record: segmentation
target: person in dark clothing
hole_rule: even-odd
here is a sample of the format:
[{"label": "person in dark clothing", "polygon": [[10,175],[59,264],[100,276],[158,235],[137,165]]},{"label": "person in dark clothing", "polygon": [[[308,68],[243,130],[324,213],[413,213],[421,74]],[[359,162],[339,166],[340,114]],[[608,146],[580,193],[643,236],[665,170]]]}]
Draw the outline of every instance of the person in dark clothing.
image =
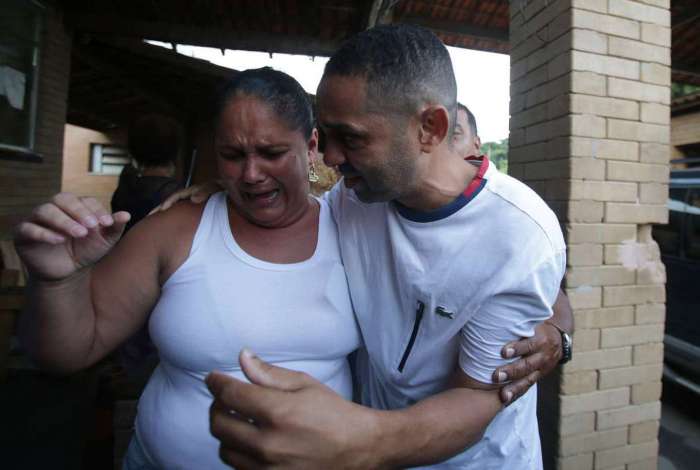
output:
[{"label": "person in dark clothing", "polygon": [[174,176],[175,164],[181,145],[181,131],[176,121],[163,115],[151,114],[135,119],[129,130],[129,152],[139,167],[127,165],[120,175],[118,186],[111,200],[112,212],[125,211],[131,213],[131,218],[125,229],[127,231],[147,215],[170,195],[182,187]]},{"label": "person in dark clothing", "polygon": [[[125,228],[125,233],[165,200],[170,195],[180,189],[181,185],[175,177],[175,164],[181,145],[181,132],[178,123],[169,117],[157,114],[149,114],[136,119],[129,128],[128,143],[129,151],[138,166],[127,165],[120,175],[118,186],[111,200],[112,212],[125,211],[132,215]],[[128,375],[135,381],[138,388],[143,387],[158,362],[157,350],[150,340],[147,327],[143,327],[135,335],[125,342],[119,350],[119,356],[122,364]]]}]

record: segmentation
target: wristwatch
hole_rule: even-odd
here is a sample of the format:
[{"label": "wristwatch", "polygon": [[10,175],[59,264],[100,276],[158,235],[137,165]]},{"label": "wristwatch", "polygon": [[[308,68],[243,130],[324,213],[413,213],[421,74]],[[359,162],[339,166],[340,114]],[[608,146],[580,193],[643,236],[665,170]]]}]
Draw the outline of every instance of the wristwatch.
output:
[{"label": "wristwatch", "polygon": [[554,322],[548,320],[544,322],[552,326],[559,331],[562,341],[562,357],[559,362],[559,364],[564,364],[568,362],[572,359],[572,345],[573,345],[571,336]]}]

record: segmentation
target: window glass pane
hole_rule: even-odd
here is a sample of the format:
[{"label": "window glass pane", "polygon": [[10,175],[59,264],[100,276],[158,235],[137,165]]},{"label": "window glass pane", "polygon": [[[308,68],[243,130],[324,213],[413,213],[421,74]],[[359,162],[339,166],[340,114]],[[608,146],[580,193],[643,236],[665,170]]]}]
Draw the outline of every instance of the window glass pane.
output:
[{"label": "window glass pane", "polygon": [[689,194],[687,206],[688,212],[686,256],[689,259],[697,261],[700,260],[700,190],[696,189],[692,189]]},{"label": "window glass pane", "polygon": [[29,1],[21,0],[2,0],[0,4],[0,144],[27,148],[31,148],[34,119],[33,93],[38,59],[38,42],[41,13],[39,7]]},{"label": "window glass pane", "polygon": [[687,188],[671,188],[669,192],[670,193],[669,198],[675,200],[683,202],[685,201],[688,190]]},{"label": "window glass pane", "polygon": [[128,153],[128,149],[123,146],[104,144],[91,144],[90,172],[93,174],[118,175],[126,165],[131,163],[131,158]]},{"label": "window glass pane", "polygon": [[662,255],[681,256],[680,248],[683,218],[686,216],[684,211],[686,195],[688,190],[685,188],[675,188],[670,190],[669,211],[669,223],[665,225],[655,225],[653,228],[653,237],[658,244]]}]

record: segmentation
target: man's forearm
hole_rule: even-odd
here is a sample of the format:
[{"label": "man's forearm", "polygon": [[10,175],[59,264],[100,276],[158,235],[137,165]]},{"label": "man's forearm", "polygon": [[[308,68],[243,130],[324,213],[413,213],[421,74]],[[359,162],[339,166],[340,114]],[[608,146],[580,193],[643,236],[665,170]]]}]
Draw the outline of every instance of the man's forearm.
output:
[{"label": "man's forearm", "polygon": [[480,440],[489,423],[502,408],[497,391],[460,388],[454,388],[425,399],[412,406],[402,410],[377,412],[378,425],[375,429],[378,435],[372,452],[377,456],[378,468],[400,468],[438,463],[452,457]]},{"label": "man's forearm", "polygon": [[22,341],[33,357],[44,366],[62,372],[72,372],[87,365],[89,354],[95,342],[95,316],[90,293],[90,269],[85,269],[65,281],[45,282],[30,278],[27,295],[28,302],[20,320],[19,330]]},{"label": "man's forearm", "polygon": [[560,290],[553,307],[553,314],[551,320],[558,326],[571,335],[574,331],[574,323],[573,312],[568,298],[562,290]]}]

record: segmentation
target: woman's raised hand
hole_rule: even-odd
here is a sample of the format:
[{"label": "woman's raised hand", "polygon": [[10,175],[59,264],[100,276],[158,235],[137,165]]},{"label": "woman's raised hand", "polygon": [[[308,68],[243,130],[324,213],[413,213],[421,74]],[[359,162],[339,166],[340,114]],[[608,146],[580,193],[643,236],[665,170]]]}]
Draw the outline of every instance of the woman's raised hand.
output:
[{"label": "woman's raised hand", "polygon": [[108,253],[122,235],[125,226],[130,218],[130,214],[122,211],[110,215],[95,198],[80,198],[70,193],[59,193],[53,197],[51,202],[37,206],[29,218],[16,227],[14,238],[16,250],[29,271],[36,278],[53,281],[65,279],[82,269],[91,266]]}]

